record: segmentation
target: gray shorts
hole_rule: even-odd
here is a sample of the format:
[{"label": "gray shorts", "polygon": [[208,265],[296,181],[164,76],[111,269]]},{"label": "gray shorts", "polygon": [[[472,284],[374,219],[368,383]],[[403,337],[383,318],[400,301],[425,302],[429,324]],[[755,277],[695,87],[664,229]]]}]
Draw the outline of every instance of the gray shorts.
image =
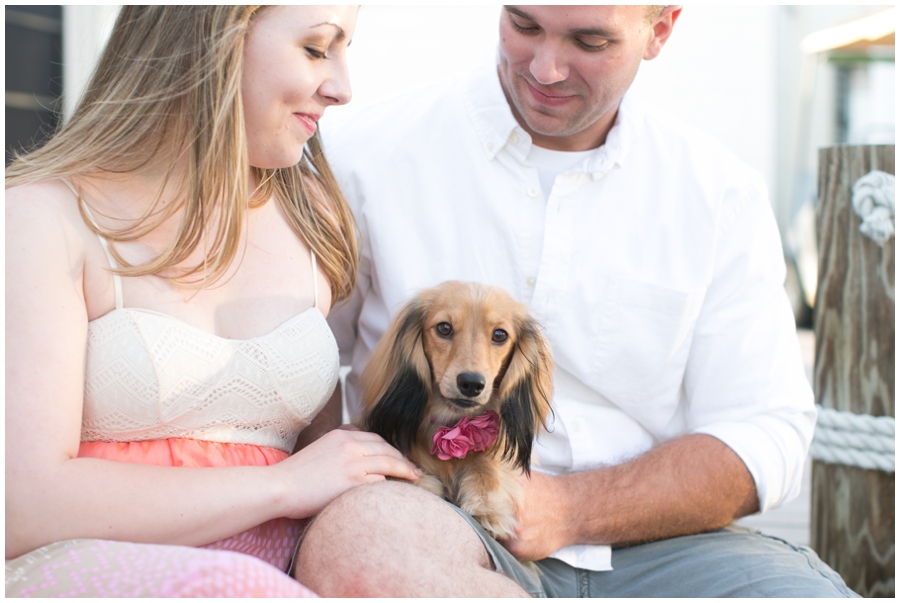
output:
[{"label": "gray shorts", "polygon": [[810,548],[798,546],[745,527],[731,526],[715,531],[612,550],[612,571],[597,572],[575,568],[555,559],[520,563],[470,516],[456,507],[451,505],[477,532],[488,551],[497,570],[511,578],[534,597],[859,597]]}]

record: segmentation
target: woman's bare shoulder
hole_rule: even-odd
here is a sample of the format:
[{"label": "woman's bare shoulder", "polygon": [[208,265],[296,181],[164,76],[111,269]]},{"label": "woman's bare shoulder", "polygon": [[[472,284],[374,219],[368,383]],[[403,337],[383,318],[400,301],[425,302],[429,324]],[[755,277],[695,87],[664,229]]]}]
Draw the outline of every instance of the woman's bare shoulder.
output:
[{"label": "woman's bare shoulder", "polygon": [[64,250],[69,265],[82,261],[85,242],[92,233],[81,216],[75,194],[60,180],[33,182],[5,189],[5,232],[7,243],[7,251],[18,248],[27,249],[32,253],[40,253],[42,249],[54,254]]},{"label": "woman's bare shoulder", "polygon": [[37,211],[56,211],[74,208],[77,215],[77,202],[74,192],[61,180],[55,180],[37,181],[5,188],[5,197],[7,208],[22,209],[32,208]]},{"label": "woman's bare shoulder", "polygon": [[48,231],[63,227],[73,228],[78,231],[86,228],[80,213],[76,196],[68,186],[60,180],[50,180],[23,184],[7,188],[5,194],[6,229],[9,236],[11,229],[21,228],[31,230],[32,226],[40,230]]}]

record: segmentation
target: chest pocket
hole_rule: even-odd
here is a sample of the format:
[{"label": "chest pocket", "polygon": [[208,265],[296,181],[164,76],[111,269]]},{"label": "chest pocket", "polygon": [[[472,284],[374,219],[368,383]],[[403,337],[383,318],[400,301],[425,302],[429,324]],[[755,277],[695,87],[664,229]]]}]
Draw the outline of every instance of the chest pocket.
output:
[{"label": "chest pocket", "polygon": [[601,308],[601,321],[593,367],[594,386],[614,402],[632,405],[641,405],[675,398],[682,382],[695,325],[703,302],[704,292],[690,293],[670,289],[647,283],[613,277]]}]

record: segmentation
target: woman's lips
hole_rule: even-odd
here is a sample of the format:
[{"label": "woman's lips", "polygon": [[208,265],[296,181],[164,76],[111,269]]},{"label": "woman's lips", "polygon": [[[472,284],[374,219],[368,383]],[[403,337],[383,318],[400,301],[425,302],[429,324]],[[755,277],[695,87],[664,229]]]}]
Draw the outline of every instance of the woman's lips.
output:
[{"label": "woman's lips", "polygon": [[317,130],[317,126],[316,122],[319,120],[320,116],[315,114],[293,113],[294,116],[308,132],[310,136],[314,135]]}]

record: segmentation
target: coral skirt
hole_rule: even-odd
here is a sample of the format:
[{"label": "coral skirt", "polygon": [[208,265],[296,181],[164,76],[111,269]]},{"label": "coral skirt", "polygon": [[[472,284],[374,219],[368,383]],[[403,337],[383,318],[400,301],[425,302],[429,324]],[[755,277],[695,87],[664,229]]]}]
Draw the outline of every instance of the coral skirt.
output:
[{"label": "coral skirt", "polygon": [[[81,442],[78,456],[123,462],[164,466],[197,468],[206,467],[265,466],[275,464],[287,458],[289,454],[281,450],[246,444],[231,444],[182,438],[139,442]],[[246,531],[200,547],[206,549],[234,551],[254,556],[274,566],[282,571],[286,571],[301,533],[304,521],[282,518],[269,521]]]}]

